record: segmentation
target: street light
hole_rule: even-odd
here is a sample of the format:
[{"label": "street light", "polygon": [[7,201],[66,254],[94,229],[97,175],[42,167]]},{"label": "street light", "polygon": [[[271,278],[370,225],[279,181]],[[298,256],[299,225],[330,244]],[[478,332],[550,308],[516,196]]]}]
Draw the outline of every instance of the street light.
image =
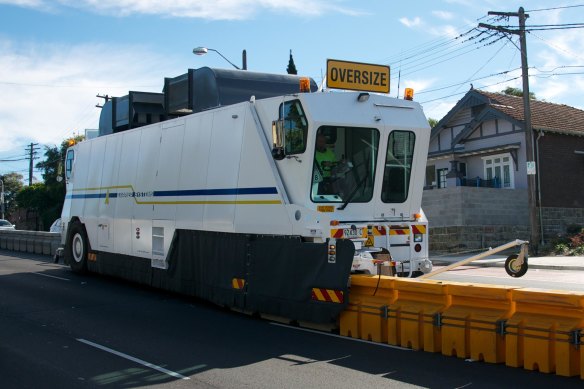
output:
[{"label": "street light", "polygon": [[242,68],[241,68],[237,66],[228,59],[217,50],[215,49],[204,47],[197,47],[193,49],[193,54],[201,56],[207,54],[209,50],[210,51],[214,51],[229,63],[235,68],[239,70],[247,70],[247,65],[246,50],[242,50]]}]

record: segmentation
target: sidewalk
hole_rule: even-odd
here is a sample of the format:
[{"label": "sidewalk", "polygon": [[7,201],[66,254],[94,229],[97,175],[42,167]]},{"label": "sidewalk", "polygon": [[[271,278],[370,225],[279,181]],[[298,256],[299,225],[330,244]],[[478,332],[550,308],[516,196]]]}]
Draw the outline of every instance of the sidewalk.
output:
[{"label": "sidewalk", "polygon": [[[584,271],[584,256],[557,256],[553,257],[528,257],[528,265],[530,269],[565,270],[580,270]],[[460,255],[454,254],[450,256],[434,255],[430,254],[430,259],[434,266],[445,266],[471,257],[473,254]],[[483,259],[472,262],[464,266],[493,267],[503,267],[507,256],[498,254]]]}]

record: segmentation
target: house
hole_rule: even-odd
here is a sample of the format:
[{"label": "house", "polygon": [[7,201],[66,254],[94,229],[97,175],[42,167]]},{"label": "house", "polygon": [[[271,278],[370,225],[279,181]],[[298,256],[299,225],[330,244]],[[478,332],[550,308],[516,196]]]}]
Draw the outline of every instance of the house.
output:
[{"label": "house", "polygon": [[[423,204],[424,210],[429,217],[434,244],[431,249],[453,251],[464,248],[479,248],[493,246],[516,239],[530,239],[527,186],[526,134],[524,130],[523,99],[519,97],[471,89],[431,131]],[[584,225],[584,110],[532,99],[530,103],[537,171],[536,179],[537,211],[543,239],[547,241],[565,232],[570,225]]]}]

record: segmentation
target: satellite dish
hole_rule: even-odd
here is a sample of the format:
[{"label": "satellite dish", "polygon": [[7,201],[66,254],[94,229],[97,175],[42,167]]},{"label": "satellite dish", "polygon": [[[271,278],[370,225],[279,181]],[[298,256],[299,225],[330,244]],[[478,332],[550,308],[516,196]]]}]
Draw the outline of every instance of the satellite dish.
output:
[{"label": "satellite dish", "polygon": [[58,183],[59,182],[62,182],[63,181],[63,177],[59,176],[58,175],[56,179]]}]

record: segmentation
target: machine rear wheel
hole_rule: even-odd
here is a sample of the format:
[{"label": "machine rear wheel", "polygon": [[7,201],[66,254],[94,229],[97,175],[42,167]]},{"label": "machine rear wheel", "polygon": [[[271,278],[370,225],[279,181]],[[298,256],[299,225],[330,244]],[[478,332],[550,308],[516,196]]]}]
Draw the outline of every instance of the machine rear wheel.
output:
[{"label": "machine rear wheel", "polygon": [[524,258],[523,264],[518,264],[518,254],[513,254],[508,257],[505,262],[505,269],[508,275],[512,277],[518,278],[523,276],[527,272],[528,268],[527,258]]},{"label": "machine rear wheel", "polygon": [[74,272],[83,273],[87,271],[88,243],[87,235],[82,224],[78,222],[74,222],[71,226],[70,229],[68,245],[66,252],[69,265]]}]

